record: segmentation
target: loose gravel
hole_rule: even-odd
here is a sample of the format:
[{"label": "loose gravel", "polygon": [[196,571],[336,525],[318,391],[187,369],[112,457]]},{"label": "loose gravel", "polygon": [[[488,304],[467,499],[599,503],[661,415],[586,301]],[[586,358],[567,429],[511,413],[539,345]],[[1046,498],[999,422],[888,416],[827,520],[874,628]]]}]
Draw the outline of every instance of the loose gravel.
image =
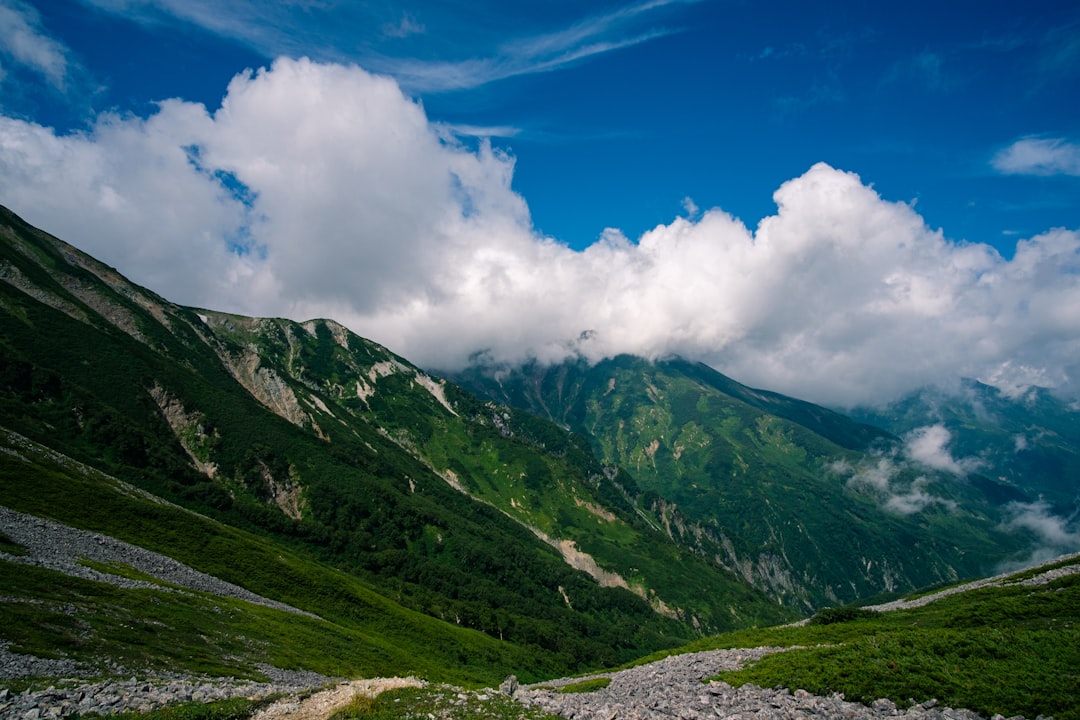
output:
[{"label": "loose gravel", "polygon": [[121,563],[173,586],[242,600],[288,612],[317,617],[284,603],[269,599],[238,586],[194,569],[167,556],[135,546],[108,536],[67,526],[55,521],[23,513],[0,506],[0,531],[26,549],[27,555],[12,555],[0,552],[0,558],[12,562],[43,567],[70,575],[131,589],[140,588],[168,590],[167,586],[153,582],[126,578],[96,570],[81,564],[84,559],[105,563]]},{"label": "loose gravel", "polygon": [[719,650],[674,656],[654,663],[616,672],[592,676],[611,678],[606,688],[585,693],[559,693],[557,688],[588,678],[576,678],[519,687],[508,679],[502,687],[522,703],[571,720],[717,720],[875,720],[889,718],[904,718],[908,720],[978,720],[982,716],[968,710],[940,707],[933,699],[902,709],[884,698],[868,705],[846,701],[839,693],[825,698],[802,690],[768,689],[749,684],[735,688],[727,683],[706,680],[722,671],[733,670],[769,654],[785,651],[781,648],[762,647],[750,649]]}]

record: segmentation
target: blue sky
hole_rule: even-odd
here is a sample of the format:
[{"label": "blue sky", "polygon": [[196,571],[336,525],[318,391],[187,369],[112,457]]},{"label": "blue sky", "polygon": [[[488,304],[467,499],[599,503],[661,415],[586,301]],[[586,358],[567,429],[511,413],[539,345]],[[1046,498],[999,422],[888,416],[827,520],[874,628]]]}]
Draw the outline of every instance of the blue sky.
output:
[{"label": "blue sky", "polygon": [[[70,77],[60,93],[32,73],[8,72],[3,109],[62,129],[77,128],[103,109],[146,115],[154,101],[176,96],[215,108],[230,77],[246,68],[266,65],[278,55],[351,63],[397,78],[433,119],[487,134],[517,158],[514,187],[526,197],[539,230],[578,248],[594,242],[606,226],[619,227],[631,237],[686,212],[684,198],[701,208],[719,206],[752,225],[775,209],[770,194],[782,183],[820,161],[857,173],[887,198],[917,203],[920,214],[951,238],[990,243],[1010,254],[1014,240],[1056,226],[1077,226],[1080,191],[1080,7],[1064,2],[831,3],[773,2],[514,3],[246,2],[156,2],[51,0],[36,3],[41,30],[66,47]],[[1024,138],[1058,144],[1061,167],[1003,172],[993,164],[996,155]]]},{"label": "blue sky", "polygon": [[1080,5],[1064,2],[753,2],[653,0],[642,2],[260,2],[240,0],[0,0],[0,202],[177,301],[257,314],[327,314],[429,366],[453,366],[479,350],[496,360],[635,352],[656,356],[675,351],[705,360],[745,381],[838,405],[871,401],[959,373],[1012,388],[1029,381],[1076,392],[1080,343],[1077,230],[1080,226]]}]

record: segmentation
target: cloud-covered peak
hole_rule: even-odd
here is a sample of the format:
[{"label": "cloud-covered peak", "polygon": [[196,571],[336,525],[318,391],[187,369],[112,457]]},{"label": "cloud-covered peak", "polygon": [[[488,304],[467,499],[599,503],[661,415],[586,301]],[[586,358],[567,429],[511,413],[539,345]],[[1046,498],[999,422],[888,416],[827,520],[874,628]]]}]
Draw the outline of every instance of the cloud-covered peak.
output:
[{"label": "cloud-covered peak", "polygon": [[279,58],[271,68],[235,76],[219,109],[177,100],[162,103],[150,118],[103,116],[89,132],[64,135],[27,121],[0,118],[0,198],[17,212],[176,301],[254,315],[333,318],[427,367],[453,369],[480,353],[493,361],[558,360],[576,354],[595,360],[622,352],[654,357],[676,353],[708,362],[743,382],[838,406],[884,400],[924,384],[961,375],[980,378],[1008,377],[1010,367],[1075,393],[1080,342],[1080,234],[1058,229],[1018,243],[1015,256],[1007,260],[986,244],[954,242],[928,226],[912,206],[883,198],[857,175],[820,163],[782,185],[774,194],[777,210],[752,229],[718,207],[660,224],[634,240],[611,228],[585,250],[574,250],[534,230],[526,201],[513,189],[514,158],[485,141],[466,143],[429,121],[421,105],[403,94],[395,82],[355,67]]}]

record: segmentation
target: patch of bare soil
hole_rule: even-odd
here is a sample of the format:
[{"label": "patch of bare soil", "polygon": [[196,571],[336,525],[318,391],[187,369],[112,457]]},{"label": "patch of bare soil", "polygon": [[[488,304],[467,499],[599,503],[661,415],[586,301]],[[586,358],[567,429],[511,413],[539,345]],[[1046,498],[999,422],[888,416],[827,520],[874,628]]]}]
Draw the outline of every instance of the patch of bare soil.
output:
[{"label": "patch of bare soil", "polygon": [[405,687],[424,687],[427,682],[410,676],[405,678],[381,678],[347,681],[333,687],[319,691],[305,697],[293,696],[280,699],[269,706],[258,711],[252,716],[252,720],[325,720],[358,696],[374,697],[385,691]]}]

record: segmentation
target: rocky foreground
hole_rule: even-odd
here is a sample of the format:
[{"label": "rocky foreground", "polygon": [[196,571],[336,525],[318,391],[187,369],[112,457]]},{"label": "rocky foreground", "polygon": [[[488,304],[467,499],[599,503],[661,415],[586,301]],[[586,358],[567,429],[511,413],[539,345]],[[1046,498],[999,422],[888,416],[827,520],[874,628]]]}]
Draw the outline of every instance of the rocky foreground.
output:
[{"label": "rocky foreground", "polygon": [[815,696],[803,690],[767,689],[748,684],[735,688],[725,682],[705,681],[720,672],[737,669],[746,663],[785,649],[761,647],[750,649],[720,650],[673,656],[657,662],[622,671],[591,676],[611,678],[609,687],[586,693],[560,693],[556,691],[562,685],[581,682],[584,677],[519,687],[510,679],[501,687],[522,703],[573,720],[717,720],[841,720],[899,718],[910,720],[976,720],[982,716],[968,710],[940,707],[933,699],[902,710],[889,700],[877,700],[870,706],[847,701],[840,695],[825,697]]},{"label": "rocky foreground", "polygon": [[[2,687],[4,681],[0,678],[0,720],[38,720],[71,716],[108,715],[129,712],[145,712],[185,702],[211,702],[239,697],[257,699],[280,695],[301,695],[328,684],[332,679],[314,673],[282,671],[268,666],[264,671],[268,678],[267,683],[229,678],[159,677],[93,681],[75,679],[59,680],[45,687],[32,688],[21,692],[13,692]],[[37,660],[5,651],[0,656],[4,669],[10,670],[16,663]]]},{"label": "rocky foreground", "polygon": [[[869,706],[847,701],[840,694],[822,698],[802,690],[766,689],[751,685],[736,688],[724,682],[706,681],[712,676],[784,649],[766,647],[710,651],[676,656],[635,668],[591,676],[611,678],[609,687],[586,693],[558,693],[558,688],[587,678],[569,678],[521,687],[512,676],[499,689],[525,706],[541,710],[572,720],[809,720],[872,720],[894,718],[909,720],[979,720],[982,716],[967,710],[941,707],[932,699],[902,710],[889,700],[878,700]],[[13,693],[0,689],[0,719],[24,720],[148,710],[179,702],[220,700],[235,697],[262,698],[277,694],[285,697],[262,715],[265,720],[296,718],[323,720],[352,695],[331,688],[320,695],[341,695],[341,703],[323,701],[315,713],[301,699],[335,682],[327,677],[278,672],[273,682],[264,683],[216,679],[131,680],[57,685],[42,690]],[[419,683],[411,678],[401,682],[379,681],[390,686]]]}]

